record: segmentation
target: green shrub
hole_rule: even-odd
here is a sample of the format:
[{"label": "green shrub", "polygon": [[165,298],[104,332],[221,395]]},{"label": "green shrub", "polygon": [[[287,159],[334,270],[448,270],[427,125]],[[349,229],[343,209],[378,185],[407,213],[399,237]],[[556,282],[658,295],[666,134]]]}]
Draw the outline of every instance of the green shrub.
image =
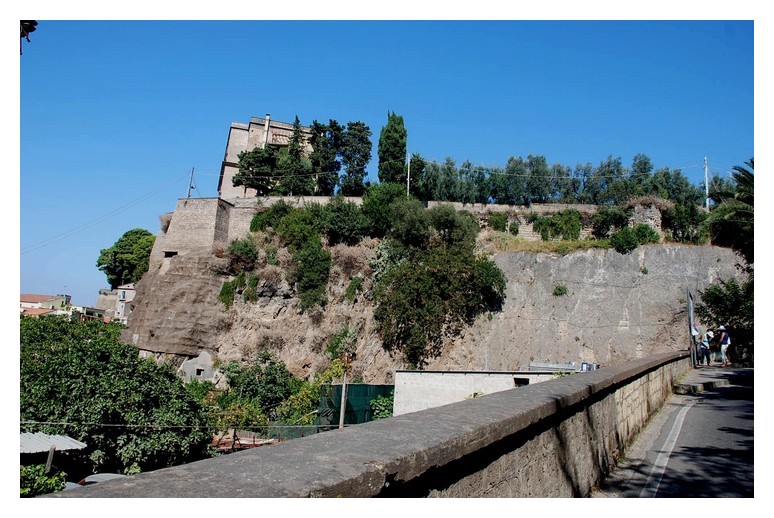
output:
[{"label": "green shrub", "polygon": [[639,243],[638,242],[637,237],[634,232],[630,227],[626,227],[612,234],[610,238],[610,242],[614,249],[621,254],[627,254],[636,249]]},{"label": "green shrub", "polygon": [[593,217],[593,227],[592,234],[598,239],[606,238],[610,234],[611,230],[616,230],[627,227],[629,219],[633,211],[633,208],[618,206],[606,207],[608,206],[601,206]]},{"label": "green shrub", "polygon": [[511,235],[516,236],[518,235],[520,226],[518,220],[512,220],[510,223],[509,228],[508,230]]},{"label": "green shrub", "polygon": [[639,244],[656,243],[660,242],[660,237],[657,231],[647,224],[643,223],[636,225],[633,229],[634,234]]},{"label": "green shrub", "polygon": [[45,465],[39,464],[38,465],[20,466],[20,497],[33,497],[62,490],[65,485],[65,473],[53,471],[48,473],[45,470]]},{"label": "green shrub", "polygon": [[279,223],[276,230],[284,245],[291,249],[298,248],[308,241],[319,241],[320,237],[320,228],[324,222],[314,218],[311,212],[301,209],[296,209],[285,216]]},{"label": "green shrub", "polygon": [[582,226],[580,213],[573,209],[564,211],[560,212],[548,217],[541,217],[535,213],[531,213],[528,219],[533,225],[533,230],[541,235],[542,240],[546,241],[560,237],[565,240],[578,240]]},{"label": "green shrub", "polygon": [[250,231],[255,232],[263,230],[270,227],[276,229],[281,219],[295,209],[283,200],[279,200],[266,210],[261,212],[257,212],[252,218],[250,226]]},{"label": "green shrub", "polygon": [[709,215],[703,210],[695,204],[690,203],[685,205],[679,204],[675,206],[673,210],[668,210],[662,211],[662,227],[671,231],[671,237],[675,242],[690,243],[700,245],[706,243],[708,238],[708,230],[706,224],[707,219]]},{"label": "green shrub", "polygon": [[362,277],[356,276],[352,278],[345,291],[345,298],[349,303],[353,303],[356,296],[362,284]]},{"label": "green shrub", "polygon": [[268,246],[266,249],[266,261],[268,265],[274,266],[278,266],[278,250],[276,246]]},{"label": "green shrub", "polygon": [[427,211],[431,225],[437,232],[442,241],[448,246],[459,246],[472,249],[475,245],[476,237],[480,231],[480,227],[477,219],[469,213],[465,211],[457,211],[451,205],[443,204],[435,207]]},{"label": "green shrub", "polygon": [[394,390],[390,392],[389,396],[385,396],[379,395],[372,399],[369,404],[370,404],[372,411],[372,419],[377,420],[392,417],[393,413],[394,397]]},{"label": "green shrub", "polygon": [[355,331],[349,328],[345,328],[332,336],[326,349],[326,353],[330,359],[334,359],[339,358],[345,355],[354,355],[356,348],[356,339],[357,337]]},{"label": "green shrub", "polygon": [[562,296],[567,294],[568,290],[566,286],[564,285],[556,285],[554,288],[553,292],[553,296]]},{"label": "green shrub", "polygon": [[390,207],[391,209],[392,224],[389,235],[400,242],[407,247],[420,248],[426,247],[432,234],[432,229],[428,212],[420,202],[414,199],[404,199],[395,201]]},{"label": "green shrub", "polygon": [[236,291],[234,283],[231,281],[225,281],[220,291],[218,298],[220,302],[224,304],[226,308],[230,308],[233,304],[235,293]]},{"label": "green shrub", "polygon": [[323,249],[319,241],[310,240],[306,242],[293,252],[293,257],[295,264],[294,280],[297,284],[300,310],[306,310],[318,305],[323,306],[327,303],[326,290],[331,264],[331,253]]},{"label": "green shrub", "polygon": [[258,257],[258,252],[251,239],[238,239],[231,242],[227,250],[229,255],[229,267],[231,272],[242,272],[252,270],[255,266],[256,261]]},{"label": "green shrub", "polygon": [[363,214],[368,221],[369,227],[369,232],[372,237],[385,237],[389,231],[391,226],[391,212],[390,207],[393,202],[406,199],[406,191],[404,186],[400,184],[390,183],[383,183],[369,187],[363,197],[361,208]]},{"label": "green shrub", "polygon": [[368,221],[362,213],[359,207],[355,204],[345,200],[340,196],[336,196],[327,204],[325,213],[326,233],[330,245],[335,245],[341,243],[352,246],[357,243],[363,238],[366,233],[368,225]]},{"label": "green shrub", "polygon": [[493,213],[488,216],[487,224],[493,230],[505,232],[507,228],[508,218],[506,214],[502,213]]}]

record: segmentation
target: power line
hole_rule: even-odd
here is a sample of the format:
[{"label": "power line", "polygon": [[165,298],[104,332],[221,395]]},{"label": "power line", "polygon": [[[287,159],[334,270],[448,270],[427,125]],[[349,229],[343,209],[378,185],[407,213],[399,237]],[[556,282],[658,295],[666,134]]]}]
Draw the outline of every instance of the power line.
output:
[{"label": "power line", "polygon": [[65,232],[25,247],[21,249],[21,254],[23,255],[67,238],[71,237],[97,225],[107,219],[140,203],[177,183],[188,175],[187,173],[172,182],[156,190],[146,194],[135,200],[117,208],[103,215],[96,219],[73,228]]}]

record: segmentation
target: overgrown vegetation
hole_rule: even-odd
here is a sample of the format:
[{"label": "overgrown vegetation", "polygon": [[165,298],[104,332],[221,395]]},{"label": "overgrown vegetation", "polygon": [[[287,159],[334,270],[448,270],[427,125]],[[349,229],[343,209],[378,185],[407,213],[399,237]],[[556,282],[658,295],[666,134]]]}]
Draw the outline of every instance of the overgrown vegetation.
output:
[{"label": "overgrown vegetation", "polygon": [[29,498],[62,490],[65,485],[66,473],[56,470],[46,473],[44,464],[37,464],[35,465],[20,465],[20,496]]},{"label": "overgrown vegetation", "polygon": [[506,214],[502,213],[493,213],[488,216],[487,221],[489,228],[493,229],[498,231],[505,232],[507,228],[508,218]]},{"label": "overgrown vegetation", "polygon": [[533,229],[536,233],[540,234],[542,239],[546,241],[557,238],[565,240],[578,240],[582,226],[580,213],[576,210],[570,209],[550,216],[540,216],[535,213],[531,213],[528,220],[533,225]]},{"label": "overgrown vegetation", "polygon": [[712,195],[717,204],[707,220],[714,242],[733,248],[746,261],[738,265],[744,276],[741,280],[732,279],[720,280],[699,293],[701,301],[696,307],[697,314],[710,328],[717,329],[721,324],[726,327],[731,338],[729,353],[733,361],[748,366],[754,365],[754,163],[752,157],[744,166],[735,166],[732,176],[734,185],[720,191],[714,191]]},{"label": "overgrown vegetation", "polygon": [[123,326],[95,321],[73,322],[57,317],[38,318],[20,317],[20,414],[22,431],[64,434],[88,444],[85,449],[55,456],[55,462],[66,462],[68,475],[79,477],[96,472],[120,472],[129,474],[170,466],[208,457],[211,432],[203,407],[191,397],[170,366],[139,357],[136,347],[122,343],[118,338]]},{"label": "overgrown vegetation", "polygon": [[555,286],[552,292],[553,296],[561,296],[565,295],[569,292],[568,291],[566,286],[561,284]]},{"label": "overgrown vegetation", "polygon": [[370,401],[370,405],[372,410],[372,416],[373,420],[377,420],[392,417],[393,413],[394,399],[394,390],[387,396],[379,395]]},{"label": "overgrown vegetation", "polygon": [[610,243],[616,251],[622,254],[628,254],[640,245],[650,243],[656,243],[660,240],[658,233],[650,226],[646,224],[639,224],[634,227],[626,227],[614,233],[610,239]]}]

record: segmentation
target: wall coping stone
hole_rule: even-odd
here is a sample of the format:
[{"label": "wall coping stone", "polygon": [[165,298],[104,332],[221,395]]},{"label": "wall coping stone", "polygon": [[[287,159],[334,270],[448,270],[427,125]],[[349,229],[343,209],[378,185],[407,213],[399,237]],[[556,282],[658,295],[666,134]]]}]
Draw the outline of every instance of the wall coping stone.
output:
[{"label": "wall coping stone", "polygon": [[584,401],[601,397],[637,378],[664,366],[688,358],[688,350],[661,354],[619,365],[611,366],[429,409],[257,448],[52,494],[46,497],[263,497],[377,497],[389,484],[411,481],[435,468],[444,466],[537,424],[556,414],[565,414]]}]

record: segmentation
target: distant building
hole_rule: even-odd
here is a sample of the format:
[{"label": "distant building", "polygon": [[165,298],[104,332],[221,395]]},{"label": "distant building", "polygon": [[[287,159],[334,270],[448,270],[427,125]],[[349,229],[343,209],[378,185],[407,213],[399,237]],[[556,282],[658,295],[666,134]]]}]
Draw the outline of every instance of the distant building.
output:
[{"label": "distant building", "polygon": [[132,282],[117,287],[116,289],[104,288],[99,291],[96,307],[96,309],[102,310],[104,316],[109,320],[117,320],[125,324],[127,323],[127,318],[131,311],[131,306],[128,304],[134,299],[136,292],[135,286]]},{"label": "distant building", "polygon": [[70,309],[71,296],[67,295],[58,295],[20,294],[20,313],[25,315],[32,316],[57,315],[69,315]]},{"label": "distant building", "polygon": [[[249,124],[233,122],[230,127],[225,156],[222,165],[218,185],[219,198],[227,200],[256,197],[256,189],[246,189],[242,187],[234,187],[232,180],[239,170],[238,162],[240,153],[258,148],[269,146],[280,148],[287,147],[293,132],[293,124],[271,120],[269,113],[265,118],[251,117]],[[311,129],[301,125],[301,130],[305,140],[304,146],[306,154],[312,151],[310,143]]]},{"label": "distant building", "polygon": [[127,303],[131,302],[134,298],[136,292],[134,283],[129,283],[118,287],[116,291],[118,296],[117,298],[114,318],[125,324],[127,323],[127,318],[131,310]]}]

